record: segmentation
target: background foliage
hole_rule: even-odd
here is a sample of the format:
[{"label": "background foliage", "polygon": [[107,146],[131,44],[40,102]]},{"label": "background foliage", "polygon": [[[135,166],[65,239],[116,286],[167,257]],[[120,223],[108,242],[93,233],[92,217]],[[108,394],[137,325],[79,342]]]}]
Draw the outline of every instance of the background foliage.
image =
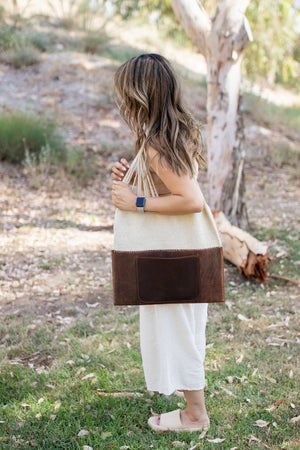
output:
[{"label": "background foliage", "polygon": [[[246,15],[250,23],[254,38],[254,42],[248,47],[244,59],[244,72],[249,78],[264,77],[270,85],[278,82],[295,86],[300,73],[299,35],[296,24],[299,19],[299,4],[292,0],[251,0],[247,10]],[[147,15],[160,26],[168,26],[171,34],[180,29],[173,13],[170,0],[158,0],[154,1],[144,0],[112,0],[116,12],[125,19],[133,15]],[[216,9],[220,1],[212,0],[204,0],[203,5],[211,18],[216,14]]]},{"label": "background foliage", "polygon": [[[270,86],[277,82],[297,87],[297,80],[300,74],[299,33],[300,4],[298,0],[251,0],[247,9],[246,15],[250,23],[254,38],[254,42],[248,47],[243,60],[243,69],[248,78],[264,78]],[[78,27],[84,31],[99,30],[113,17],[118,16],[123,20],[135,18],[146,20],[165,30],[168,34],[183,45],[188,45],[189,41],[182,28],[178,23],[173,12],[170,0],[52,0],[45,0],[44,3],[55,17],[59,18],[60,24],[67,28]],[[18,24],[31,4],[32,0],[12,0],[6,1],[0,0],[0,20],[5,18],[5,11],[10,13],[14,19],[14,27]],[[214,16],[220,0],[203,0],[203,4],[210,17]],[[0,29],[0,39],[3,43],[3,33]],[[7,45],[12,43],[6,41]]]},{"label": "background foliage", "polygon": [[252,0],[247,10],[247,16],[250,23],[254,37],[253,43],[247,50],[245,57],[244,64],[245,72],[252,76],[257,74],[267,78],[269,84],[274,84],[274,82],[290,83],[294,83],[299,75],[300,60],[297,51],[297,40],[299,36],[296,31],[296,24],[297,10],[293,5],[293,0]]}]

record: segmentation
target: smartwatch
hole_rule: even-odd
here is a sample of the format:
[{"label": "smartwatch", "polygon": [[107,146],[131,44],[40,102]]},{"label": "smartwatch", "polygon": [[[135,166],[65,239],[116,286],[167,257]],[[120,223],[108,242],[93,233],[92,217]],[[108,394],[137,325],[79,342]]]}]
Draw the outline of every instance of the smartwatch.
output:
[{"label": "smartwatch", "polygon": [[137,197],[136,202],[137,211],[141,213],[142,213],[146,212],[144,210],[146,199],[145,197]]}]

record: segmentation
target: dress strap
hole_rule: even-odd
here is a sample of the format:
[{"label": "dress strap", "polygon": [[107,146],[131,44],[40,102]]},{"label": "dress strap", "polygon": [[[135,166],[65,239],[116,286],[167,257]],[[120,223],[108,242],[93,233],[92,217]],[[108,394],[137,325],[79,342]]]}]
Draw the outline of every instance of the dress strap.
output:
[{"label": "dress strap", "polygon": [[132,179],[133,179],[132,185],[137,187],[137,193],[139,196],[143,195],[147,197],[158,197],[158,193],[149,170],[146,163],[146,154],[145,145],[144,142],[134,159],[129,169],[123,179],[123,183],[129,184]]}]

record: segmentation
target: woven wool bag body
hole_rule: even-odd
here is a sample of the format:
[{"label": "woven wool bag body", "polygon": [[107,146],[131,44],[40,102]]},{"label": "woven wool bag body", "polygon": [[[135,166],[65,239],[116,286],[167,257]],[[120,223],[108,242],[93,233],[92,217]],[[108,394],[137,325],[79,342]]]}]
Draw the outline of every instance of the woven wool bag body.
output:
[{"label": "woven wool bag body", "polygon": [[[202,212],[180,215],[166,215],[150,212],[142,213],[125,211],[116,209],[114,227],[114,249],[112,253],[112,267],[114,298],[114,305],[137,305],[171,303],[202,303],[225,302],[224,286],[223,247],[212,214],[205,200]],[[145,150],[143,146],[136,156],[123,180],[127,185],[132,179],[138,195],[157,197],[157,192],[150,173],[146,168],[145,159]]]}]

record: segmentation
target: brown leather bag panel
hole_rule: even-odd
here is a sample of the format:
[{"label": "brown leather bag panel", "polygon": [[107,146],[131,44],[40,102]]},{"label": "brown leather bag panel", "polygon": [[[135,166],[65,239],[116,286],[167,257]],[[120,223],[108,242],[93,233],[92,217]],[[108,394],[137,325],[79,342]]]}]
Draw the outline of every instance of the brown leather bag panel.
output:
[{"label": "brown leather bag panel", "polygon": [[132,252],[112,251],[112,260],[114,299],[114,305],[129,305],[171,303],[200,303],[221,302],[225,301],[224,288],[223,248],[219,247],[199,250],[155,250]]},{"label": "brown leather bag panel", "polygon": [[199,258],[196,256],[188,256],[164,258],[162,257],[143,257],[137,256],[136,263],[138,291],[138,295],[142,303],[160,303],[164,301],[170,302],[175,301],[191,301],[199,296],[199,282],[198,278],[199,270]]},{"label": "brown leather bag panel", "polygon": [[114,305],[134,305],[138,304],[137,286],[136,279],[136,268],[135,270],[136,262],[136,258],[134,252],[120,252],[112,251],[112,271],[113,279],[114,301]]}]

